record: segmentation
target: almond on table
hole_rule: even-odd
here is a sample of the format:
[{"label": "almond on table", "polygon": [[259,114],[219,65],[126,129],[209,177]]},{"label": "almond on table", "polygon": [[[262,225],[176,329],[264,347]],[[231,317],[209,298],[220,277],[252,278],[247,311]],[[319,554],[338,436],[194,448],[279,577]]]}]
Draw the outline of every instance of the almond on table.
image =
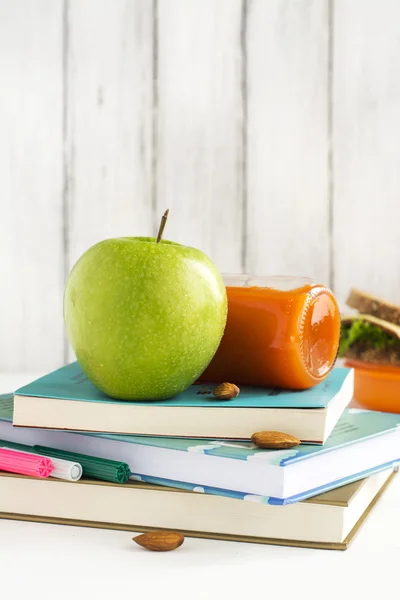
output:
[{"label": "almond on table", "polygon": [[151,531],[132,538],[135,543],[151,551],[171,551],[181,546],[185,539],[183,535],[174,531],[161,530],[159,531]]}]

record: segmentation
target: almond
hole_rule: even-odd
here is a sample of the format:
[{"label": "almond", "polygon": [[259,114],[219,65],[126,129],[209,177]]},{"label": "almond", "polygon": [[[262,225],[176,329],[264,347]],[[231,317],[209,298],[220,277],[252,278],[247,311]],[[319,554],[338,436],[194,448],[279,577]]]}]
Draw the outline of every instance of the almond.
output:
[{"label": "almond", "polygon": [[168,551],[176,549],[184,543],[184,535],[174,531],[156,530],[158,531],[150,531],[132,538],[137,544],[151,551]]},{"label": "almond", "polygon": [[261,448],[278,449],[287,449],[298,445],[301,443],[299,439],[289,434],[283,432],[275,431],[263,431],[252,434],[251,439],[254,444]]},{"label": "almond", "polygon": [[216,398],[220,400],[227,400],[235,398],[240,393],[240,389],[236,385],[231,383],[226,382],[218,385],[214,388],[213,393]]}]

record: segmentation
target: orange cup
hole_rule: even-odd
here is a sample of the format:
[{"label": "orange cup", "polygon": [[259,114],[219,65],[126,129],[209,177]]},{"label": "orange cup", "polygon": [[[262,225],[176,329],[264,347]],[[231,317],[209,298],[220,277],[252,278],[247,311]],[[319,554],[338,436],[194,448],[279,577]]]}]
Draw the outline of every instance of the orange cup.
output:
[{"label": "orange cup", "polygon": [[335,297],[329,289],[306,278],[278,277],[254,277],[247,275],[225,275],[228,302],[228,314],[226,328],[220,345],[213,359],[199,380],[216,383],[227,381],[244,385],[293,389],[307,389],[323,381],[332,369],[337,355],[340,336],[340,313]]},{"label": "orange cup", "polygon": [[368,410],[396,413],[400,413],[400,368],[394,366],[373,364],[355,360],[346,359],[344,363],[344,367],[354,368],[354,391],[352,404]]}]

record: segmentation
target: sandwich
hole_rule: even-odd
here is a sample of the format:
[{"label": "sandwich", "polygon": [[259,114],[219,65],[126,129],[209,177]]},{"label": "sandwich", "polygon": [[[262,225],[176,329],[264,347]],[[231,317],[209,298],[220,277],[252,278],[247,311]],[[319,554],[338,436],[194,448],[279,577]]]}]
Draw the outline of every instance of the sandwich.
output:
[{"label": "sandwich", "polygon": [[341,316],[341,335],[338,356],[348,360],[384,366],[400,367],[400,307],[389,303],[382,299],[375,297],[356,289],[352,289],[346,301],[347,306],[359,312]]}]

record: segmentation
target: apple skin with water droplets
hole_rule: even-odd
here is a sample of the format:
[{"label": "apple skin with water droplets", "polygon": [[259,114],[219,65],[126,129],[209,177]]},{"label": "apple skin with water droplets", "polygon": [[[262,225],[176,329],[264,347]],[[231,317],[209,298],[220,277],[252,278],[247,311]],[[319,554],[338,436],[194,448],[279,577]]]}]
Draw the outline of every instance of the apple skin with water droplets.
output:
[{"label": "apple skin with water droplets", "polygon": [[90,248],[80,257],[71,270],[64,291],[64,318],[68,339],[85,374],[96,387],[112,398],[123,400],[158,400],[171,398],[188,388],[203,372],[216,352],[226,326],[227,308],[226,291],[222,276],[212,261],[200,250],[163,240],[157,244],[155,238],[127,237],[103,240]]}]

